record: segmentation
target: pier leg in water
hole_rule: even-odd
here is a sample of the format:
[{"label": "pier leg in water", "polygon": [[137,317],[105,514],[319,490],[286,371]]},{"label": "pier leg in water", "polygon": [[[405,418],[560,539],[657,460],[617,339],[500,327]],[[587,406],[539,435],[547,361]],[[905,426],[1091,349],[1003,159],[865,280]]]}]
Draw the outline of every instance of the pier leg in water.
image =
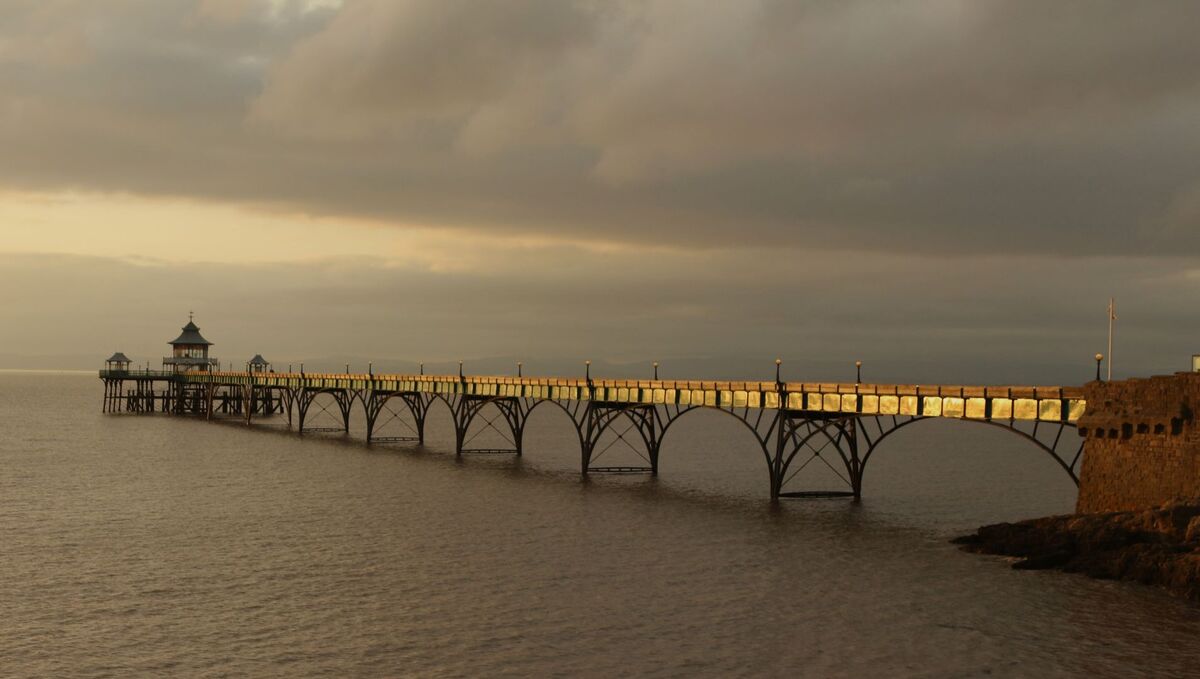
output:
[{"label": "pier leg in water", "polygon": [[303,435],[308,408],[311,404],[313,395],[309,394],[307,389],[301,388],[297,393],[296,398],[298,429],[298,434]]},{"label": "pier leg in water", "polygon": [[348,435],[350,431],[350,419],[354,396],[352,392],[348,390],[343,390],[335,395],[342,417],[344,432]]},{"label": "pier leg in water", "polygon": [[863,466],[859,455],[858,438],[858,418],[849,418],[848,427],[846,465],[851,484],[852,493],[855,501],[860,501],[862,493],[862,476]]},{"label": "pier leg in water", "polygon": [[584,435],[581,442],[581,473],[584,478],[588,476],[595,443],[594,433],[595,429],[594,402],[589,401],[586,409],[585,420],[586,421]]}]

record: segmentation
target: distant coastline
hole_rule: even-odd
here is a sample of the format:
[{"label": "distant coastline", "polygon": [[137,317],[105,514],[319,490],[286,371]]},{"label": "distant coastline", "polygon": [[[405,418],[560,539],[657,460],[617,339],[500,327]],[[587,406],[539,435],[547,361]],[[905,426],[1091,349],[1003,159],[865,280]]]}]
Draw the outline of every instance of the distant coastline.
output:
[{"label": "distant coastline", "polygon": [[66,374],[92,375],[96,372],[95,370],[77,369],[38,368],[37,368],[0,368],[0,373],[13,373]]}]

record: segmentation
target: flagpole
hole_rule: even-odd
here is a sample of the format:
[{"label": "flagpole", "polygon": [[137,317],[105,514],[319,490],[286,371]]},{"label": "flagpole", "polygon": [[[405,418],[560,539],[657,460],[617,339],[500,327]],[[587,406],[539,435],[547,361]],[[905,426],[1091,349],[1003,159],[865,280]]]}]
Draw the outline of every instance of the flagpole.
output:
[{"label": "flagpole", "polygon": [[1108,351],[1107,380],[1111,382],[1112,378],[1113,346],[1113,335],[1115,315],[1115,309],[1114,298],[1110,298],[1108,309]]}]

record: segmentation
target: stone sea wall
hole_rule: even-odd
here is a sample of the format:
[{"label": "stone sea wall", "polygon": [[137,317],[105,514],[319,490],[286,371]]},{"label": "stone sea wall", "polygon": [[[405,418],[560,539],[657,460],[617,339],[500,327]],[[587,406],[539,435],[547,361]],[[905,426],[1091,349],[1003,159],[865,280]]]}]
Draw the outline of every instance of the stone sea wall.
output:
[{"label": "stone sea wall", "polygon": [[1086,437],[1076,512],[1082,514],[1140,510],[1167,504],[1200,501],[1200,423],[1197,419],[1200,408],[1200,373],[1180,373],[1175,375],[1110,382],[1093,382],[1085,386],[1086,412],[1078,423],[1080,434]]}]

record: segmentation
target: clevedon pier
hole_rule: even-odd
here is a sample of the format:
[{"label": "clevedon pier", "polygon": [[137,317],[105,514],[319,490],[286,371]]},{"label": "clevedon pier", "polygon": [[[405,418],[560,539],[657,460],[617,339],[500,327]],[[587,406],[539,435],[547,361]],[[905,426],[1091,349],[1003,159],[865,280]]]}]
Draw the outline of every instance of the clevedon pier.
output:
[{"label": "clevedon pier", "polygon": [[[775,381],[725,381],[649,379],[593,379],[586,363],[583,377],[480,376],[462,373],[445,375],[356,373],[275,372],[261,355],[246,363],[244,371],[222,370],[199,329],[190,319],[158,370],[132,368],[132,361],[120,352],[109,358],[100,374],[104,387],[103,411],[110,413],[156,413],[287,427],[300,435],[332,434],[350,437],[352,414],[359,409],[365,422],[365,444],[420,445],[425,443],[427,417],[433,408],[446,407],[453,421],[456,455],[520,455],[527,421],[537,408],[548,408],[569,418],[578,436],[581,474],[658,474],[662,442],[689,413],[703,409],[725,413],[751,431],[763,461],[771,498],[826,496],[862,497],[865,472],[873,455],[893,433],[920,421],[942,418],[965,421],[1008,431],[1048,455],[1077,486],[1085,441],[1078,425],[1087,408],[1083,387],[1016,386],[907,385],[784,381],[777,360]],[[828,491],[790,490],[789,484],[804,468],[814,464],[826,466],[846,485]],[[633,452],[640,465],[604,465],[605,457],[615,446]],[[473,445],[486,432],[486,440],[503,442],[489,447]]]}]

